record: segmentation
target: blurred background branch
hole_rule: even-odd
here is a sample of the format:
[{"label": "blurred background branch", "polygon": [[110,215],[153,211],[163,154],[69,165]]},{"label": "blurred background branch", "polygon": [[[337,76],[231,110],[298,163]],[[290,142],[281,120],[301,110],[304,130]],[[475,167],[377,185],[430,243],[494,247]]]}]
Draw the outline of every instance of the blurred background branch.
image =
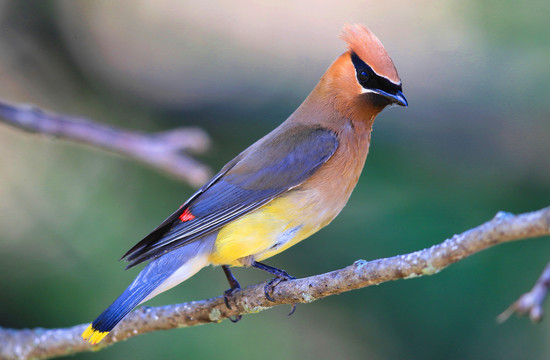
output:
[{"label": "blurred background branch", "polygon": [[[507,242],[541,236],[550,235],[550,206],[538,211],[517,215],[500,212],[492,220],[429,248],[411,253],[372,261],[358,260],[348,267],[327,273],[280,283],[273,291],[274,302],[267,300],[264,293],[264,283],[251,286],[235,293],[231,298],[231,310],[226,307],[222,296],[210,299],[181,304],[153,308],[143,307],[127,316],[98,346],[92,346],[79,337],[88,324],[62,329],[45,329],[17,330],[0,328],[0,358],[8,360],[43,359],[90,350],[96,350],[109,345],[144,333],[218,322],[234,316],[256,313],[277,305],[299,303],[309,303],[325,297],[398,279],[406,279],[435,274],[452,264],[490,247]],[[545,270],[545,287],[548,291],[548,275]],[[542,304],[543,296],[538,305]]]},{"label": "blurred background branch", "polygon": [[497,320],[500,322],[506,321],[509,317],[515,313],[519,315],[529,315],[532,322],[539,322],[543,319],[544,312],[542,307],[550,289],[550,263],[548,263],[543,272],[531,290],[524,294],[505,311],[498,316]]},{"label": "blurred background branch", "polygon": [[210,144],[209,136],[202,130],[198,128],[182,128],[151,134],[147,134],[135,131],[130,131],[98,123],[86,118],[55,114],[42,110],[35,106],[24,104],[11,104],[0,100],[0,121],[13,127],[32,133],[47,135],[80,143],[119,153],[164,171],[179,178],[194,187],[200,187],[211,175],[209,168],[185,153],[187,151],[201,153],[207,150]]}]

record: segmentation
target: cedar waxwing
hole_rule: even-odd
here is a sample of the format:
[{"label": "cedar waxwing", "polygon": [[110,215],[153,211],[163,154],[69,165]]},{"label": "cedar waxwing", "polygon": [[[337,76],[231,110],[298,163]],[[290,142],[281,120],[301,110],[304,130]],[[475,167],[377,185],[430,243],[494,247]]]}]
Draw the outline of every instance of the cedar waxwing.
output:
[{"label": "cedar waxwing", "polygon": [[[311,93],[293,114],[277,128],[256,142],[227,164],[175,212],[123,256],[129,263],[128,268],[149,260],[148,264],[131,284],[83,333],[82,337],[93,344],[98,343],[136,306],[184,281],[207,265],[221,265],[232,287],[224,293],[226,297],[239,287],[228,266],[245,266],[258,268],[275,275],[275,282],[292,278],[285,272],[259,262],[283,251],[314,233],[331,222],[343,208],[358,180],[368,152],[373,120],[386,106],[394,104],[407,106],[400,79],[392,61],[378,38],[363,25],[346,25],[341,36],[349,48],[329,68]],[[266,295],[269,299],[269,289],[266,285]]]}]

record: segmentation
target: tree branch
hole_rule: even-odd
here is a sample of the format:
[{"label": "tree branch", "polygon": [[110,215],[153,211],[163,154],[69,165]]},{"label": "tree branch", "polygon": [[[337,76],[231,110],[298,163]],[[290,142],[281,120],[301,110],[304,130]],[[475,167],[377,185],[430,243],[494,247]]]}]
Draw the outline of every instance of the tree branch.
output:
[{"label": "tree branch", "polygon": [[528,314],[532,322],[539,322],[542,320],[544,313],[542,305],[548,294],[550,286],[550,262],[545,268],[543,272],[531,290],[523,295],[506,310],[498,316],[497,321],[502,322],[506,321],[509,317],[515,313],[519,315],[524,315]]},{"label": "tree branch", "polygon": [[26,330],[0,329],[0,336],[2,343],[0,350],[0,359],[42,359],[101,348],[137,335],[149,332],[219,322],[229,317],[254,313],[282,304],[307,303],[332,295],[389,281],[435,274],[451,264],[490,247],[507,242],[541,236],[550,235],[550,206],[538,211],[517,215],[500,212],[492,220],[429,248],[404,255],[370,261],[360,260],[345,268],[306,278],[283,282],[274,289],[273,296],[276,301],[271,303],[264,295],[264,283],[248,287],[234,294],[231,299],[231,310],[226,307],[222,296],[210,299],[175,305],[151,308],[143,307],[132,313],[111,332],[99,345],[93,346],[82,340],[80,335],[88,324],[59,329],[32,329]]},{"label": "tree branch", "polygon": [[85,118],[62,115],[47,112],[31,105],[19,104],[10,104],[0,99],[0,121],[27,132],[49,135],[89,145],[122,154],[146,164],[163,170],[185,181],[194,187],[198,187],[208,180],[211,174],[207,167],[184,153],[184,151],[203,152],[209,147],[210,140],[204,131],[198,128],[180,128],[165,132],[150,134],[126,130],[98,123]]}]

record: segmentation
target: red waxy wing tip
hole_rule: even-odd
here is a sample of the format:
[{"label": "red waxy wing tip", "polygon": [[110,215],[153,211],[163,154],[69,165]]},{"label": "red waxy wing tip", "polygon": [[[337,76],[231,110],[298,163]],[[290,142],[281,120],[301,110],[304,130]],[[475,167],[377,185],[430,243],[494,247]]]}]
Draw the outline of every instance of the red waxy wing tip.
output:
[{"label": "red waxy wing tip", "polygon": [[189,221],[194,219],[195,217],[190,211],[189,209],[185,209],[183,213],[179,216],[179,219],[183,222]]}]

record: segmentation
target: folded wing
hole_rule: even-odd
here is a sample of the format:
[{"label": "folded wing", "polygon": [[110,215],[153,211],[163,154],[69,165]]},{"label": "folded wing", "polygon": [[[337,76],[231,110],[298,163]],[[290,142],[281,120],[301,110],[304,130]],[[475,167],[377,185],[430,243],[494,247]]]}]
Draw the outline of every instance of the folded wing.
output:
[{"label": "folded wing", "polygon": [[191,242],[219,229],[226,224],[262,206],[283,193],[288,191],[304,182],[335,153],[338,143],[336,134],[329,130],[317,127],[296,126],[283,131],[275,132],[261,139],[230,162],[214,177],[200,189],[181,207],[123,256],[129,263],[128,268],[157,257],[167,252]]}]

